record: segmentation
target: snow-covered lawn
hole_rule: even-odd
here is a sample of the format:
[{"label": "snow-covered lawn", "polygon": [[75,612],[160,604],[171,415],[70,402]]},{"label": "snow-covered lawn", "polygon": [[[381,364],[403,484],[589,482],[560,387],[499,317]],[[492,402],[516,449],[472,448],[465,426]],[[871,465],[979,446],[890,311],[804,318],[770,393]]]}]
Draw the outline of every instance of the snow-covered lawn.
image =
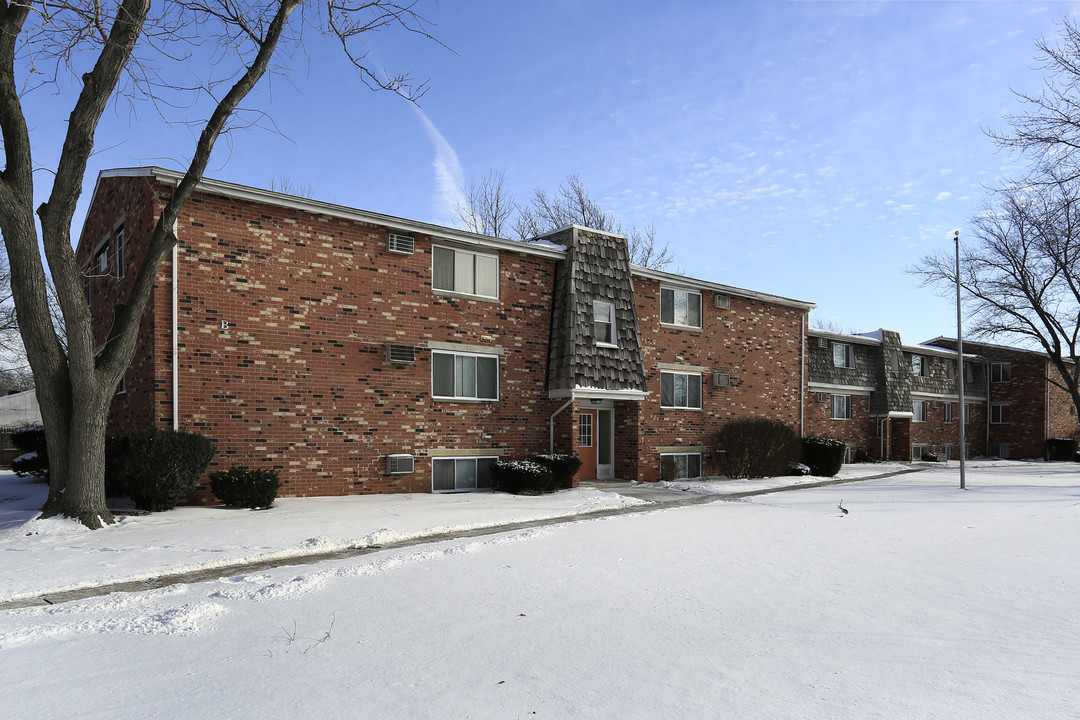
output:
[{"label": "snow-covered lawn", "polygon": [[[1074,464],[986,463],[969,467],[967,492],[958,490],[956,466],[882,479],[436,543],[208,582],[0,613],[0,707],[5,717],[213,718],[1077,718],[1080,694],[1080,473]],[[483,517],[485,503],[510,503],[509,497],[481,496],[345,499],[310,503],[354,503],[362,520],[354,530],[331,510],[293,519],[290,500],[274,511],[207,522],[195,508],[87,534],[60,521],[23,521],[0,515],[3,582],[32,566],[35,578],[22,589],[70,583],[78,559],[108,575],[133,574],[162,565],[167,553],[220,552],[251,532],[241,545],[277,548],[319,537],[364,538],[386,526],[392,533],[420,532],[424,523],[453,526]],[[590,492],[579,491],[537,500],[546,503],[589,503]],[[367,504],[392,520],[372,524]],[[278,524],[291,540],[269,540]]]}]

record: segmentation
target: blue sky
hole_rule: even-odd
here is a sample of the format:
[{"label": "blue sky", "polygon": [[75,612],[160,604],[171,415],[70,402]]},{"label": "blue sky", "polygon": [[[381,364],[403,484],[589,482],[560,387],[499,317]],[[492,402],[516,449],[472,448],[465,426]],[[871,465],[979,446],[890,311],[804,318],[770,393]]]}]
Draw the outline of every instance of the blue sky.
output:
[{"label": "blue sky", "polygon": [[[818,303],[814,316],[850,332],[892,328],[912,343],[955,331],[955,307],[903,271],[928,251],[951,248],[952,230],[961,229],[987,196],[983,188],[1016,171],[1016,159],[994,149],[982,130],[1003,127],[1002,113],[1019,109],[1011,89],[1034,91],[1041,83],[1033,41],[1056,35],[1061,17],[1078,9],[1076,2],[863,2],[547,1],[448,0],[425,8],[435,34],[452,51],[419,37],[389,31],[369,37],[370,58],[393,72],[407,71],[431,84],[418,110],[394,95],[367,91],[329,44],[310,33],[306,53],[293,58],[290,79],[278,78],[254,100],[268,110],[277,132],[249,128],[217,149],[208,176],[264,188],[275,175],[309,187],[317,199],[419,220],[451,225],[452,187],[494,169],[504,171],[508,190],[525,201],[536,186],[551,189],[577,172],[595,198],[627,226],[655,224],[659,240],[669,242],[678,266],[692,276]],[[188,129],[163,127],[145,106],[134,119],[123,104],[106,114],[89,174],[111,167],[153,164],[176,168],[194,143]],[[60,116],[36,119],[40,149],[47,150]]]}]

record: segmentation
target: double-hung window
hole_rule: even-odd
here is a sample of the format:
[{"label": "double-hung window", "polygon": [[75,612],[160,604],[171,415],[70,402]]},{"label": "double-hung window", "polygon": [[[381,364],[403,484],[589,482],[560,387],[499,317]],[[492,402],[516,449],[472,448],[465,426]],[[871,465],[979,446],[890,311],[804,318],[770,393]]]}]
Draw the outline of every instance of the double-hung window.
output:
[{"label": "double-hung window", "polygon": [[913,355],[911,358],[911,366],[913,375],[918,376],[928,376],[928,366],[925,358],[918,355]]},{"label": "double-hung window", "polygon": [[661,288],[661,323],[672,324],[697,328],[702,328],[702,317],[701,306],[702,298],[700,293],[691,291],[667,288]]},{"label": "double-hung window", "polygon": [[923,400],[913,401],[913,420],[916,422],[927,422],[927,401]]},{"label": "double-hung window", "polygon": [[1011,364],[1006,362],[996,362],[990,364],[991,382],[996,383],[1004,383],[1011,381]]},{"label": "double-hung window", "polygon": [[432,492],[442,492],[465,491],[491,487],[491,465],[498,459],[494,457],[466,457],[462,458],[436,458],[432,460]]},{"label": "double-hung window", "polygon": [[701,453],[665,453],[660,456],[662,465],[666,460],[673,463],[675,471],[674,477],[677,479],[691,479],[701,477]]},{"label": "double-hung window", "polygon": [[852,415],[851,410],[851,395],[836,395],[835,393],[832,397],[832,419],[851,419]]},{"label": "double-hung window", "polygon": [[116,265],[116,280],[119,281],[125,277],[125,238],[123,226],[119,226],[114,234]]},{"label": "double-hung window", "polygon": [[106,238],[99,246],[95,252],[94,259],[94,274],[98,276],[105,276],[109,274],[109,243]]},{"label": "double-hung window", "polygon": [[701,374],[670,372],[661,372],[661,407],[668,408],[701,409],[702,405],[701,398]]},{"label": "double-hung window", "polygon": [[606,301],[594,300],[593,305],[593,329],[595,343],[603,345],[616,345],[614,304]]},{"label": "double-hung window", "polygon": [[995,403],[990,405],[990,420],[991,424],[1010,424],[1010,405],[1006,403]]},{"label": "double-hung window", "polygon": [[497,256],[471,252],[447,247],[433,246],[433,288],[437,290],[494,298],[498,298],[498,260]]},{"label": "double-hung window", "polygon": [[951,424],[953,421],[953,404],[947,402],[943,404],[944,412],[944,424]]},{"label": "double-hung window", "polygon": [[844,368],[855,368],[855,361],[853,347],[849,344],[841,343],[833,343],[833,363],[835,367]]},{"label": "double-hung window", "polygon": [[447,398],[492,401],[498,400],[498,356],[433,351],[432,356],[432,396],[439,398]]}]

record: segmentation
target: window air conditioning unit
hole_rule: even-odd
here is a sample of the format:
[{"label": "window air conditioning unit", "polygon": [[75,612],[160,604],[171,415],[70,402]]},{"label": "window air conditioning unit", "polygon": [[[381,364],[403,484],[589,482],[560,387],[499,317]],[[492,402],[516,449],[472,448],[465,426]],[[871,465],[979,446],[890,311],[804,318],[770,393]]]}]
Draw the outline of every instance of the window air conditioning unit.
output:
[{"label": "window air conditioning unit", "polygon": [[410,236],[391,233],[388,239],[388,251],[401,254],[413,254],[415,246],[414,238]]},{"label": "window air conditioning unit", "polygon": [[395,454],[387,456],[387,474],[412,474],[415,470],[415,461],[413,456],[408,454]]},{"label": "window air conditioning unit", "polygon": [[721,309],[730,309],[730,297],[726,295],[720,294],[714,294],[714,307]]},{"label": "window air conditioning unit", "polygon": [[819,392],[815,394],[817,402],[826,402],[828,399],[828,393]]},{"label": "window air conditioning unit", "polygon": [[935,409],[938,409],[941,405],[940,401],[933,401],[931,406]]},{"label": "window air conditioning unit", "polygon": [[726,387],[730,386],[730,375],[727,373],[722,373],[718,372],[713,374],[713,387]]},{"label": "window air conditioning unit", "polygon": [[387,345],[387,358],[390,362],[407,363],[411,363],[415,361],[415,347],[407,345],[393,344]]}]

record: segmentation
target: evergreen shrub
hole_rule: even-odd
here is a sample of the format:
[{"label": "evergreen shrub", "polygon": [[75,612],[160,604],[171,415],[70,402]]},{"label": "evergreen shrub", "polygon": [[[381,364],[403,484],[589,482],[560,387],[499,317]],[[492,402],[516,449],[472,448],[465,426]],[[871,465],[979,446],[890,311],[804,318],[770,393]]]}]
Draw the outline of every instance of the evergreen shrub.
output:
[{"label": "evergreen shrub", "polygon": [[824,437],[807,437],[801,439],[802,455],[802,463],[808,466],[812,475],[822,477],[833,477],[838,473],[842,465],[846,448],[844,442],[836,438]]},{"label": "evergreen shrub", "polygon": [[1050,438],[1046,440],[1046,454],[1047,460],[1054,461],[1064,461],[1073,460],[1077,454],[1078,444],[1077,440],[1070,438]]},{"label": "evergreen shrub", "polygon": [[554,492],[556,488],[554,475],[550,467],[530,459],[524,460],[498,460],[491,465],[492,485],[494,490],[515,494],[533,495]]},{"label": "evergreen shrub", "polygon": [[773,477],[786,475],[791,464],[799,460],[800,452],[799,440],[792,428],[780,421],[758,418],[744,418],[730,421],[720,429],[716,441],[723,473],[730,478],[744,478]]},{"label": "evergreen shrub", "polygon": [[242,465],[232,467],[228,470],[215,472],[210,475],[210,484],[213,494],[224,504],[229,507],[244,507],[252,509],[264,509],[272,506],[280,483],[278,473],[272,469],[250,469]]},{"label": "evergreen shrub", "polygon": [[158,429],[140,429],[109,438],[106,444],[106,495],[128,495],[139,509],[153,512],[171,510],[181,498],[193,489],[214,456],[215,448],[209,439],[196,433]]},{"label": "evergreen shrub", "polygon": [[575,455],[563,453],[555,453],[553,454],[534,454],[527,459],[548,468],[552,471],[554,487],[558,489],[567,489],[572,487],[573,478],[582,465],[582,461]]},{"label": "evergreen shrub", "polygon": [[12,429],[11,436],[13,444],[24,452],[11,461],[11,469],[19,476],[35,476],[42,479],[48,478],[48,460],[47,447],[44,427],[35,425]]}]

